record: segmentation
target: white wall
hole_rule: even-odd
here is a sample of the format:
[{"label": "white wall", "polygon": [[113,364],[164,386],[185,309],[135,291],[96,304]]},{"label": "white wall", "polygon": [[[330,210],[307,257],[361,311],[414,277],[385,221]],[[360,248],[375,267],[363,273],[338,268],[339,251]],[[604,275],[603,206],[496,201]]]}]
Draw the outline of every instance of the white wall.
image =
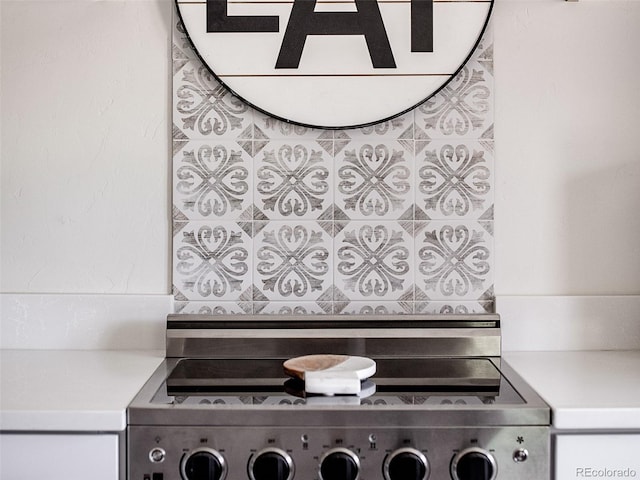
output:
[{"label": "white wall", "polygon": [[496,294],[501,295],[555,295],[638,294],[640,290],[640,54],[640,2],[607,0],[568,3],[561,0],[509,1],[497,0],[494,12],[496,97]]},{"label": "white wall", "polygon": [[1,0],[2,193],[1,292],[169,293],[169,255],[170,61],[171,1],[21,1]]},{"label": "white wall", "polygon": [[[170,19],[172,4],[169,0],[85,1],[0,1],[2,127],[1,131],[2,219],[0,292],[166,293],[170,291],[169,213]],[[561,0],[514,1],[496,0],[494,12],[496,91],[496,292],[501,295],[640,294],[640,91],[640,54],[640,3],[609,0],[568,3]]]}]

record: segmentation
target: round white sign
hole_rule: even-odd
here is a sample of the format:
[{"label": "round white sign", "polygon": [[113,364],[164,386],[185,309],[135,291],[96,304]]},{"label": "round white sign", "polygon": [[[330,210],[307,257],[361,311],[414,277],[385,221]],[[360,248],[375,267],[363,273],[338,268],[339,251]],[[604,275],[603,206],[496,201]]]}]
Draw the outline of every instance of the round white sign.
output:
[{"label": "round white sign", "polygon": [[199,56],[221,83],[246,102],[270,115],[295,123],[326,128],[343,128],[367,125],[389,119],[415,107],[439,91],[462,67],[477,45],[487,24],[494,0],[176,0],[180,17]]}]

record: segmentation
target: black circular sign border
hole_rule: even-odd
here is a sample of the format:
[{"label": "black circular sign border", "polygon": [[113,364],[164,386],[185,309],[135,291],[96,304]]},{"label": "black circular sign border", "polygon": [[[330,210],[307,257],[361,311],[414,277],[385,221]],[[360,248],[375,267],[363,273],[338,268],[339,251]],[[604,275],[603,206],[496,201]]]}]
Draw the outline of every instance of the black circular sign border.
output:
[{"label": "black circular sign border", "polygon": [[185,25],[180,11],[179,0],[175,0],[175,9],[188,40],[194,52],[200,61],[220,84],[229,92],[250,107],[268,116],[288,124],[291,124],[313,129],[332,130],[342,130],[364,128],[386,122],[403,115],[425,103],[443,90],[460,72],[469,61],[477,49],[486,31],[493,9],[495,0],[488,0],[490,4],[486,19],[476,41],[467,56],[455,72],[437,89],[425,98],[412,106],[388,117],[378,120],[360,124],[348,126],[324,126],[308,124],[289,119],[275,115],[246,100],[238,94],[223,81],[216,74],[205,60],[203,59],[195,45]]}]

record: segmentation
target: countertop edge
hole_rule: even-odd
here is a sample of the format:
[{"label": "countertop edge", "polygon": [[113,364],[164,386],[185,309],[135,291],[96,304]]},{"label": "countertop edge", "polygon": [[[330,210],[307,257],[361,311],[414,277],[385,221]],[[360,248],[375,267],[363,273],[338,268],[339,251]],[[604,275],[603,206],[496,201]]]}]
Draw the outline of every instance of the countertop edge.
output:
[{"label": "countertop edge", "polygon": [[522,376],[552,409],[552,426],[557,433],[583,431],[618,432],[640,430],[640,350],[592,350],[587,351],[535,351],[527,352],[517,351],[503,352],[503,359]]},{"label": "countertop edge", "polygon": [[2,349],[0,353],[2,361],[2,374],[0,378],[0,432],[124,432],[127,426],[127,407],[144,384],[165,358],[164,351],[158,350],[14,350]]},{"label": "countertop edge", "polygon": [[124,432],[127,426],[125,410],[118,409],[109,411],[79,411],[75,410],[65,411],[44,411],[39,412],[14,410],[10,412],[1,412],[0,417],[0,432],[53,432],[102,433],[115,433]]}]

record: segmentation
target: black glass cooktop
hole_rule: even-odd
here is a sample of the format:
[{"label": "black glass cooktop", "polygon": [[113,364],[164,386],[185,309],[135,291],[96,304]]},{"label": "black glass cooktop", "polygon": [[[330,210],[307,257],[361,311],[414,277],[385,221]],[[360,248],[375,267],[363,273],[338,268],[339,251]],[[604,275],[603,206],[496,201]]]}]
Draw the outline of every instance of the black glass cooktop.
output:
[{"label": "black glass cooktop", "polygon": [[489,358],[388,358],[376,359],[377,371],[373,377],[362,384],[362,391],[360,395],[317,396],[304,394],[304,382],[288,378],[283,371],[283,359],[181,359],[175,366],[154,398],[153,403],[208,406],[225,405],[289,405],[318,404],[397,405],[437,405],[460,406],[493,404],[516,405],[526,403]]}]

